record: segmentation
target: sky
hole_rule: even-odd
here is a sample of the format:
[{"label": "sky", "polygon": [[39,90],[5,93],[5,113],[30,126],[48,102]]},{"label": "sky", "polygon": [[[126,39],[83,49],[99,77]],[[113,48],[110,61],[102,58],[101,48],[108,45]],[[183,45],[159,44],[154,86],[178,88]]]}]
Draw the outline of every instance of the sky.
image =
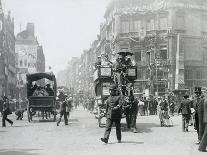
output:
[{"label": "sky", "polygon": [[46,71],[51,66],[54,73],[66,68],[69,60],[73,57],[79,57],[84,50],[90,48],[90,44],[96,39],[99,32],[100,23],[104,21],[103,15],[110,0],[2,0],[3,7],[4,11],[11,11],[11,16],[14,17],[15,23],[15,34],[25,29],[28,22],[32,22],[35,23],[35,32],[39,42],[43,47],[46,59]]}]

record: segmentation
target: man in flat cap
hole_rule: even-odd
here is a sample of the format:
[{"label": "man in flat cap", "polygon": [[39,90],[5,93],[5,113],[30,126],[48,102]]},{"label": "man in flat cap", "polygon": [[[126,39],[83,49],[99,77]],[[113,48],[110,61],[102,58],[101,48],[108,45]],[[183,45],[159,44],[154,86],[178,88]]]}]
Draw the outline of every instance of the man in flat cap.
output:
[{"label": "man in flat cap", "polygon": [[106,123],[106,127],[104,135],[104,138],[101,138],[101,141],[107,144],[108,142],[109,137],[113,123],[115,123],[116,129],[116,134],[118,142],[119,143],[121,143],[121,121],[122,115],[121,111],[122,101],[122,97],[117,95],[116,90],[117,92],[117,88],[116,85],[111,85],[109,91],[110,89],[110,95],[108,99],[106,101],[106,106],[107,104],[106,111],[106,119],[107,117]]}]

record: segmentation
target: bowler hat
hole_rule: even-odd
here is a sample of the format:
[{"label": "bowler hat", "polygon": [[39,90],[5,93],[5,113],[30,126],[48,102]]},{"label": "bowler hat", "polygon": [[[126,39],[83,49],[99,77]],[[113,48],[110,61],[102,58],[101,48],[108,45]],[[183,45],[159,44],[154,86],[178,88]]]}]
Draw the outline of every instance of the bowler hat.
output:
[{"label": "bowler hat", "polygon": [[202,93],[201,88],[202,87],[195,87],[194,93]]},{"label": "bowler hat", "polygon": [[111,85],[110,86],[109,90],[116,90],[117,86],[113,84]]}]

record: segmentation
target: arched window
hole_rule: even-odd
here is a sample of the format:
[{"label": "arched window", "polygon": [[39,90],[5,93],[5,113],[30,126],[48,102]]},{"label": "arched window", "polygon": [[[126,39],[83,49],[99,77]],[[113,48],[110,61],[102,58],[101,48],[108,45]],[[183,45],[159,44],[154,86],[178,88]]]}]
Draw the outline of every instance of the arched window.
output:
[{"label": "arched window", "polygon": [[23,61],[21,59],[20,61],[20,67],[24,66],[23,65]]}]

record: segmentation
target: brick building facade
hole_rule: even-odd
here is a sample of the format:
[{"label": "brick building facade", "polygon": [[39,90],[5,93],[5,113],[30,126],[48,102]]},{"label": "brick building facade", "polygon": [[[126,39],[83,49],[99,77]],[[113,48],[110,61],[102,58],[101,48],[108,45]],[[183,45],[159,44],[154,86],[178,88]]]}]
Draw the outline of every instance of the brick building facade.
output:
[{"label": "brick building facade", "polygon": [[116,53],[120,51],[129,51],[134,53],[134,59],[137,64],[138,70],[138,78],[137,83],[140,88],[138,90],[144,90],[149,89],[150,93],[160,95],[173,90],[187,87],[188,88],[192,88],[196,86],[207,86],[206,53],[206,32],[207,22],[206,18],[207,8],[207,4],[202,0],[195,1],[191,0],[145,0],[147,1],[133,0],[129,1],[125,0],[113,0],[107,9],[105,15],[104,34],[106,39],[109,42],[112,53]]},{"label": "brick building facade", "polygon": [[[100,32],[97,39],[90,49],[84,52],[80,58],[78,70],[79,74],[79,85],[86,89],[90,81],[90,74],[92,74],[89,70],[96,60],[96,57],[102,54],[108,54],[112,62],[115,58],[116,53],[123,51],[128,51],[134,53],[133,60],[135,61],[138,68],[138,78],[135,84],[135,90],[138,92],[148,94],[162,95],[176,89],[188,88],[192,89],[196,86],[202,86],[207,87],[207,15],[207,2],[203,0],[122,0],[112,0],[108,6],[104,15],[105,21],[100,27]],[[91,51],[94,57],[91,57]]]}]

